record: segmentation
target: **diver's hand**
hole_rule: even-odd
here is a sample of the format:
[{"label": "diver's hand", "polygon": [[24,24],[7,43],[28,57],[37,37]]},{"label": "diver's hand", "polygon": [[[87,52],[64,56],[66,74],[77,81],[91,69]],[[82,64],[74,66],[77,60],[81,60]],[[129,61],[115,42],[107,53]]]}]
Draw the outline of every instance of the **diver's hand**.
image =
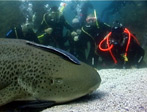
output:
[{"label": "diver's hand", "polygon": [[77,29],[76,32],[79,36],[81,33],[81,29]]},{"label": "diver's hand", "polygon": [[78,35],[74,30],[72,33],[71,31],[71,36],[74,37]]},{"label": "diver's hand", "polygon": [[52,28],[48,28],[44,30],[44,32],[50,35],[52,33],[53,29]]},{"label": "diver's hand", "polygon": [[79,36],[74,36],[73,40],[76,41],[80,40],[79,39]]}]

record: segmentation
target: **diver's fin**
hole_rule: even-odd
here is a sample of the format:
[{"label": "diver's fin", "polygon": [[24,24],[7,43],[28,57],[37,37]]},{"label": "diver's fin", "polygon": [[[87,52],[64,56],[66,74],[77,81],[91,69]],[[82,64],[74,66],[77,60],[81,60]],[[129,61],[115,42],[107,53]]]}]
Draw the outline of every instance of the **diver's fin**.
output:
[{"label": "diver's fin", "polygon": [[21,109],[31,108],[34,109],[32,108],[36,109],[39,108],[37,109],[41,108],[45,108],[53,106],[55,103],[54,101],[45,101],[36,100],[32,101],[25,101],[25,104],[19,106],[18,108]]},{"label": "diver's fin", "polygon": [[80,61],[74,56],[68,52],[65,51],[61,49],[52,47],[53,46],[46,46],[41,44],[33,43],[35,42],[26,41],[27,44],[30,45],[41,48],[48,51],[51,51],[59,55],[63,56],[74,63],[80,65]]},{"label": "diver's fin", "polygon": [[41,111],[54,105],[55,103],[56,102],[46,101],[40,101],[32,100],[26,101],[28,100],[24,101],[14,101],[10,103],[5,105],[0,108],[0,112],[41,112]]}]

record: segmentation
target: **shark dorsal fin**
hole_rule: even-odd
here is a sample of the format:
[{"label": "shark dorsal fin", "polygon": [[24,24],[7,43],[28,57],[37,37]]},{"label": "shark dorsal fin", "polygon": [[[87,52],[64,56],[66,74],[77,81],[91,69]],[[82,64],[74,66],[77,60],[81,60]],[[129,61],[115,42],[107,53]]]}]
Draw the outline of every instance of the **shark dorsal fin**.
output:
[{"label": "shark dorsal fin", "polygon": [[62,55],[63,56],[72,62],[76,64],[80,65],[80,61],[74,56],[68,52],[61,49],[50,46],[47,46],[40,44],[35,43],[30,41],[26,41],[27,44],[30,45],[43,49],[47,51],[52,51],[59,55]]}]

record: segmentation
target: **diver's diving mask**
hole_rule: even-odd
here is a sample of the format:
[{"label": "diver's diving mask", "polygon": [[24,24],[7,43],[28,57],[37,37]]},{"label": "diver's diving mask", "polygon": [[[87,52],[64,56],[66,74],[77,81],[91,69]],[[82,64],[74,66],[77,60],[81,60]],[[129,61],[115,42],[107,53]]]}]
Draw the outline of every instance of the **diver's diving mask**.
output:
[{"label": "diver's diving mask", "polygon": [[49,17],[54,20],[57,20],[58,19],[60,14],[58,13],[60,12],[55,12],[53,11],[49,13]]},{"label": "diver's diving mask", "polygon": [[92,23],[96,22],[96,18],[94,17],[87,17],[86,20],[87,23]]}]

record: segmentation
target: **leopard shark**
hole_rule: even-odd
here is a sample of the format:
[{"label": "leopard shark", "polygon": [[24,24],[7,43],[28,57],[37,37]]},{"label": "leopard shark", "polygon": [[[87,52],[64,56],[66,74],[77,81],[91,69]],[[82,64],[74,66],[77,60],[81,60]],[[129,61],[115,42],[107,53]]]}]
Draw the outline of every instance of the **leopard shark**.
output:
[{"label": "leopard shark", "polygon": [[96,70],[92,67],[80,61],[75,57],[69,53],[63,50],[49,46],[46,46],[25,40],[17,39],[5,39],[1,38],[0,41],[0,106],[3,106],[11,102],[16,101],[30,100],[33,101],[51,101],[57,104],[68,102],[86,95],[96,90],[99,86],[101,82],[100,76]]}]

